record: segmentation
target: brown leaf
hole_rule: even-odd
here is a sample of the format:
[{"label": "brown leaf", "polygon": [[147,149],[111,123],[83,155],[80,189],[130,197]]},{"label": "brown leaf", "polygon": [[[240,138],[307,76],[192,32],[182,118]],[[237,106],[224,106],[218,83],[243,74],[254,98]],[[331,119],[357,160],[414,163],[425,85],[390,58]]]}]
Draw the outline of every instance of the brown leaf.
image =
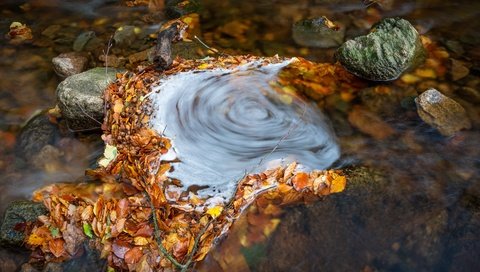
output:
[{"label": "brown leaf", "polygon": [[142,251],[140,247],[134,247],[126,252],[124,256],[125,262],[128,264],[136,264],[134,263],[140,262],[139,261],[143,255]]},{"label": "brown leaf", "polygon": [[125,257],[125,255],[131,248],[128,242],[121,240],[116,239],[112,245],[112,252],[119,258],[124,259]]},{"label": "brown leaf", "polygon": [[63,239],[59,238],[51,240],[48,242],[50,252],[57,258],[62,256],[66,251],[65,247],[65,243]]},{"label": "brown leaf", "polygon": [[116,213],[117,211],[117,217],[120,218],[126,218],[128,215],[129,207],[129,203],[127,199],[126,198],[122,198],[117,204]]}]

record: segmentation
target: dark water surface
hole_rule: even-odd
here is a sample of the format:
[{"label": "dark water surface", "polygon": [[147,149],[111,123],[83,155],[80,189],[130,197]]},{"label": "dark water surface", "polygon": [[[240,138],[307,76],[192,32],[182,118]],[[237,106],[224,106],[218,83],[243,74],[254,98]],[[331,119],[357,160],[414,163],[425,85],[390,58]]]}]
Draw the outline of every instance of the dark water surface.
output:
[{"label": "dark water surface", "polygon": [[[339,103],[326,111],[341,145],[341,158],[353,164],[369,167],[350,170],[357,177],[344,193],[330,197],[316,204],[288,209],[277,230],[266,242],[255,248],[241,248],[251,271],[476,271],[480,265],[480,135],[479,103],[480,75],[480,2],[427,0],[409,1],[385,0],[380,8],[373,4],[368,10],[361,1],[346,0],[252,1],[220,1],[206,0],[201,15],[201,32],[205,42],[230,54],[250,53],[262,56],[301,56],[311,60],[332,62],[335,49],[302,48],[294,43],[291,37],[291,25],[299,19],[324,15],[346,27],[346,39],[364,34],[373,23],[384,17],[401,16],[411,21],[420,32],[447,49],[451,58],[464,62],[469,71],[468,76],[456,81],[451,80],[451,64],[444,68],[449,71],[445,77],[424,79],[415,85],[403,84],[392,85],[393,94],[420,93],[430,87],[436,87],[462,104],[470,115],[474,128],[451,137],[444,137],[419,119],[411,100],[389,96],[381,96],[367,90],[351,102],[369,107],[394,129],[395,135],[381,141],[364,134],[348,123],[348,114],[352,107],[347,103]],[[102,148],[95,135],[82,135],[70,130],[51,131],[49,139],[33,134],[32,138],[41,141],[41,157],[31,150],[19,149],[17,135],[36,111],[54,107],[55,89],[60,80],[53,71],[51,59],[61,53],[72,51],[73,41],[83,32],[94,31],[97,36],[84,47],[92,67],[104,65],[99,57],[106,51],[110,38],[119,26],[135,25],[143,31],[129,46],[113,46],[109,52],[116,57],[126,57],[152,47],[154,40],[147,35],[164,19],[162,14],[149,14],[146,8],[126,8],[118,1],[9,0],[0,3],[0,212],[11,199],[28,198],[33,190],[48,183],[81,179],[85,168],[92,164]],[[4,36],[13,20],[25,23],[32,29],[34,41],[21,45],[10,45]],[[0,261],[5,267],[16,269],[23,259],[7,250],[1,250]],[[259,121],[270,113],[253,105],[248,111]],[[223,268],[209,258],[203,268],[206,272]]]}]

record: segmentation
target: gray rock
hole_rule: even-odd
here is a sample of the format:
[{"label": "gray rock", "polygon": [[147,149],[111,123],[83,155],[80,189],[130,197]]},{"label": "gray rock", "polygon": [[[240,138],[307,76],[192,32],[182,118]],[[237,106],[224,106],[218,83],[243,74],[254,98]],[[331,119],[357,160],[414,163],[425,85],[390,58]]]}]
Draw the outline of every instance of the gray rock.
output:
[{"label": "gray rock", "polygon": [[73,44],[73,50],[78,52],[83,50],[89,41],[96,37],[95,32],[93,31],[86,31],[77,36]]},{"label": "gray rock", "polygon": [[301,20],[295,23],[292,28],[292,36],[294,41],[299,45],[309,47],[327,48],[336,47],[340,45],[344,40],[345,33],[345,29],[346,28],[342,27],[337,30],[330,29],[326,24],[326,19],[323,17],[317,17],[319,18],[307,19]]},{"label": "gray rock", "polygon": [[119,27],[114,33],[113,40],[115,41],[115,45],[122,47],[123,46],[127,47],[131,45],[136,38],[135,27],[136,26],[128,25],[127,25]]},{"label": "gray rock", "polygon": [[10,203],[6,210],[0,229],[0,244],[15,245],[20,245],[23,243],[25,236],[22,229],[22,224],[23,224],[37,220],[38,216],[46,214],[47,210],[43,204],[30,201],[20,200],[22,201],[14,201]]},{"label": "gray rock", "polygon": [[53,66],[55,71],[57,75],[63,78],[80,73],[86,70],[88,63],[88,58],[82,54],[77,52],[71,52],[67,53],[63,53],[56,57],[52,59]]},{"label": "gray rock", "polygon": [[15,149],[17,154],[22,157],[29,161],[45,147],[45,146],[54,144],[55,140],[60,137],[60,131],[58,127],[50,122],[47,115],[43,112],[32,117],[22,129],[18,138]]},{"label": "gray rock", "polygon": [[70,129],[77,130],[92,130],[100,127],[104,114],[104,106],[103,93],[108,84],[115,80],[118,70],[110,68],[106,69],[102,67],[98,67],[79,74],[74,75],[67,78],[58,85],[57,90],[57,96],[59,107]]},{"label": "gray rock", "polygon": [[450,136],[463,129],[471,129],[471,123],[464,108],[458,103],[452,99],[444,95],[435,89],[429,89],[418,96],[415,100],[417,107],[417,111],[422,120],[438,130],[443,136]]},{"label": "gray rock", "polygon": [[408,21],[398,18],[387,18],[374,25],[369,34],[355,38],[344,43],[336,52],[336,57],[347,70],[358,76],[369,80],[378,81],[387,81],[396,79],[404,72],[413,68],[424,61],[425,57],[425,52],[418,33],[415,29]]}]

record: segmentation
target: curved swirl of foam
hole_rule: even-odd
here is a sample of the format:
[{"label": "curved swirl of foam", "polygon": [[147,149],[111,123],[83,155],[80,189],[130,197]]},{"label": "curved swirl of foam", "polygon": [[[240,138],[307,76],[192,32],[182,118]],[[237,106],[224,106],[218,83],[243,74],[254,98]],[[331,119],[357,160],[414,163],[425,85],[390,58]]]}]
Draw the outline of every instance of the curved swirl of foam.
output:
[{"label": "curved swirl of foam", "polygon": [[174,75],[162,80],[149,97],[154,109],[151,121],[152,128],[159,132],[163,132],[172,139],[176,155],[180,162],[174,164],[174,171],[170,173],[171,177],[181,180],[186,187],[191,185],[208,186],[210,188],[199,191],[200,195],[220,195],[226,199],[233,193],[237,180],[241,178],[245,172],[258,172],[270,167],[295,161],[310,169],[325,169],[338,159],[340,152],[333,132],[327,124],[324,116],[314,105],[295,97],[284,94],[280,96],[269,84],[276,76],[279,70],[289,62],[260,66],[254,63],[242,66],[232,71],[222,69],[186,72]]}]

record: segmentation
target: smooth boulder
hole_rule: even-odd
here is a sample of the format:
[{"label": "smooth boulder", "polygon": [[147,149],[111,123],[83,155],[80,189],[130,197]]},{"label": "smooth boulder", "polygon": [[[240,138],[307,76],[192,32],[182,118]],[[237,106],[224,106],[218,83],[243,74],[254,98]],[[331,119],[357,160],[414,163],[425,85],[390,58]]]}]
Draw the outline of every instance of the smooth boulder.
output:
[{"label": "smooth boulder", "polygon": [[388,81],[397,79],[402,73],[415,67],[424,61],[425,57],[425,52],[419,35],[415,28],[406,20],[399,18],[386,18],[373,26],[369,34],[355,38],[344,43],[336,52],[336,57],[347,70],[356,75],[365,79],[376,81]]},{"label": "smooth boulder", "polygon": [[458,103],[452,99],[444,95],[435,89],[429,89],[418,96],[415,100],[417,107],[417,112],[422,120],[438,130],[443,136],[451,136],[463,129],[471,129],[471,122],[467,115],[466,110]]},{"label": "smooth boulder", "polygon": [[57,90],[57,98],[59,107],[63,116],[67,122],[68,127],[75,131],[82,131],[100,129],[100,125],[103,121],[104,113],[104,106],[103,93],[107,86],[116,79],[116,74],[118,70],[110,68],[98,67],[79,74],[74,75],[67,78],[58,85]]}]

